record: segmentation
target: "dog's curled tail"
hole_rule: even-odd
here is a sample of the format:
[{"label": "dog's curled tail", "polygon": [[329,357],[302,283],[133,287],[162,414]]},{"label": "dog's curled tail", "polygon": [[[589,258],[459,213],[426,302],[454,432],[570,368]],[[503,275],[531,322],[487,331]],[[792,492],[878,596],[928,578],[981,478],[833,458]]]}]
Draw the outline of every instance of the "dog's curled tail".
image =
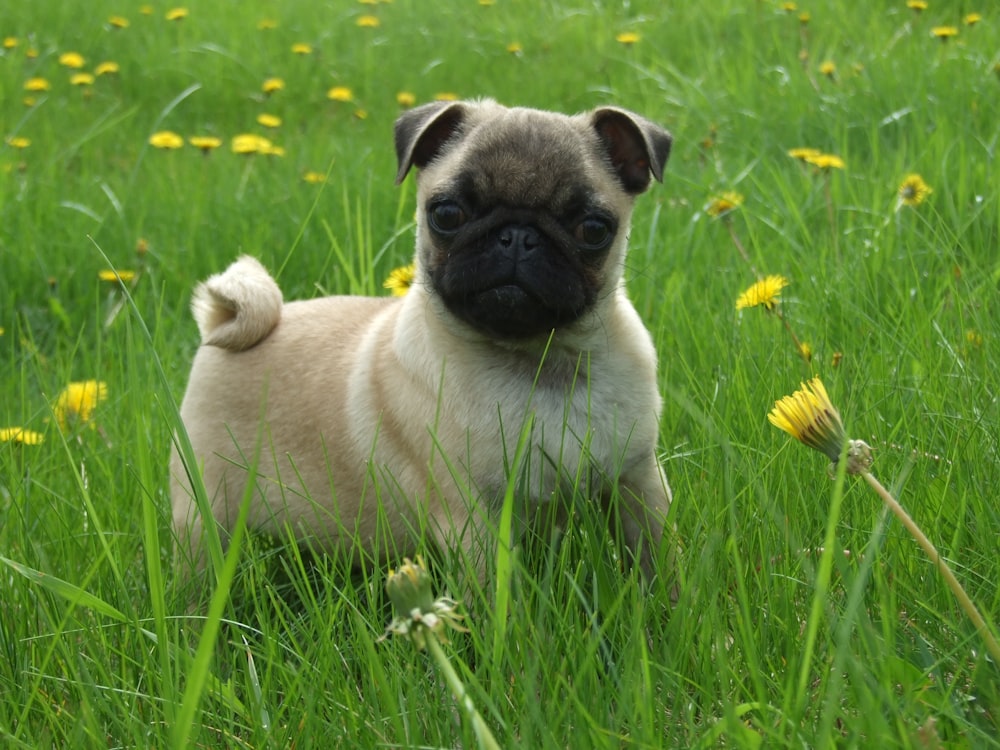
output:
[{"label": "dog's curled tail", "polygon": [[200,284],[195,290],[192,302],[192,311],[202,336],[202,343],[233,351],[249,349],[265,338],[279,322],[283,303],[282,294],[276,283],[259,261],[249,256],[242,256],[223,272],[212,276]]}]

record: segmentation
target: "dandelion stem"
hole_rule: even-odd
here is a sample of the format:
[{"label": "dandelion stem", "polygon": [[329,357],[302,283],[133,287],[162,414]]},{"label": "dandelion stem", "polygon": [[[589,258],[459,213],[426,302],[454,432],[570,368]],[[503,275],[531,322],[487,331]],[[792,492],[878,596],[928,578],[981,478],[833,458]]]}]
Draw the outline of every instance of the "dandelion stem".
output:
[{"label": "dandelion stem", "polygon": [[829,170],[825,170],[824,193],[829,223],[830,225],[835,258],[838,264],[840,263],[839,242],[836,221],[836,217],[833,205],[831,187],[831,183],[832,179]]},{"label": "dandelion stem", "polygon": [[441,646],[435,633],[427,631],[426,644],[428,650],[435,660],[443,673],[454,698],[458,702],[468,715],[478,742],[479,747],[488,750],[499,750],[499,746],[491,731],[476,708],[463,683],[454,669]]},{"label": "dandelion stem", "polygon": [[935,547],[908,513],[880,482],[868,471],[861,471],[861,475],[876,492],[921,547],[940,572],[962,608],[984,640],[987,648],[995,663],[1000,665],[1000,646],[973,602],[946,562],[940,555]]},{"label": "dandelion stem", "polygon": [[732,241],[743,259],[749,266],[753,274],[758,277],[760,277],[746,250],[736,234],[731,221],[727,217],[723,217],[728,231]]}]

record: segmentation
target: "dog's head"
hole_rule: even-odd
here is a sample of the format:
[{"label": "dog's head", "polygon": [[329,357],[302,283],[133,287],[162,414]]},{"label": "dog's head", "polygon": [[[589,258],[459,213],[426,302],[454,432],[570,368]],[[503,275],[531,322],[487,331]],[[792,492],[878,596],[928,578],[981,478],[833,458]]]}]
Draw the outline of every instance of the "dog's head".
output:
[{"label": "dog's head", "polygon": [[654,179],[661,180],[672,139],[664,129],[626,110],[608,107],[573,116],[522,108],[507,108],[488,100],[476,102],[436,102],[409,111],[396,120],[395,133],[399,183],[414,166],[421,170],[418,180],[418,276],[457,318],[488,337],[514,340],[547,335],[554,329],[570,326],[593,309],[620,281],[633,200]]}]

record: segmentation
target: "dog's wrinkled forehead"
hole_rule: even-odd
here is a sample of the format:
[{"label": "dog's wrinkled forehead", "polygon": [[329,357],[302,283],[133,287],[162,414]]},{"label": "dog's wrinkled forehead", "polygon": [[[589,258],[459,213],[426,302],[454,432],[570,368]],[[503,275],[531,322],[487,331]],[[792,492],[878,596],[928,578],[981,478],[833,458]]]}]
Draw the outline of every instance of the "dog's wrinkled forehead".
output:
[{"label": "dog's wrinkled forehead", "polygon": [[481,198],[513,207],[535,208],[544,207],[565,210],[591,202],[596,189],[594,156],[596,140],[585,129],[571,125],[570,118],[545,116],[535,112],[514,110],[508,113],[503,127],[484,127],[482,123],[470,131],[462,144],[462,163],[469,166],[456,175],[455,186],[469,199]]}]

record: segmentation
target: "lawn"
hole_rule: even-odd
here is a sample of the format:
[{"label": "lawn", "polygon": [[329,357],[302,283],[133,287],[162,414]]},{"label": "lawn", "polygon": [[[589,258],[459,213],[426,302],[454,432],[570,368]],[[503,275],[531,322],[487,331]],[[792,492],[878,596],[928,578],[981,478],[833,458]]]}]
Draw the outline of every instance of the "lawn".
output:
[{"label": "lawn", "polygon": [[[990,2],[720,0],[713,3],[583,0],[194,2],[181,11],[162,4],[6,2],[0,13],[0,648],[0,739],[6,747],[475,747],[475,728],[453,699],[438,662],[400,636],[381,639],[393,615],[383,591],[387,569],[302,552],[280,541],[248,536],[195,594],[172,576],[167,457],[198,332],[187,309],[193,284],[247,252],[275,272],[288,299],[337,293],[388,294],[382,282],[413,255],[414,180],[396,188],[392,122],[404,108],[437,98],[489,96],[506,103],[572,112],[612,103],[664,124],[675,138],[664,180],[638,199],[626,272],[628,291],[658,345],[664,409],[659,447],[674,493],[675,569],[650,583],[619,563],[600,520],[581,512],[559,545],[529,543],[511,558],[485,539],[490,584],[463,597],[466,633],[452,632],[442,649],[502,747],[829,747],[1000,748],[1000,665],[987,650],[1000,622],[1000,181],[995,156],[1000,138],[1000,15]],[[850,437],[872,445],[873,471],[932,540],[987,622],[978,632],[925,552],[861,478],[828,471],[831,462],[768,423],[771,407],[815,375],[822,379]],[[460,561],[425,550],[436,594],[460,595],[465,571]],[[757,297],[755,281],[780,275]]]}]

